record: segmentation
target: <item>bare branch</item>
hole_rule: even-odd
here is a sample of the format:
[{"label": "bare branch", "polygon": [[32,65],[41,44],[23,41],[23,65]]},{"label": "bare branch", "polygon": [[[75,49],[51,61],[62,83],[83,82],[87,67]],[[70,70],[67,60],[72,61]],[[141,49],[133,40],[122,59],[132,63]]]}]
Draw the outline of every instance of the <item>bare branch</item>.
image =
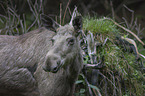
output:
[{"label": "bare branch", "polygon": [[87,67],[95,67],[95,68],[103,62],[100,61],[99,63],[95,64],[84,64],[86,68]]},{"label": "bare branch", "polygon": [[110,4],[112,12],[112,18],[115,19],[115,15],[113,5],[112,0],[110,0]]},{"label": "bare branch", "polygon": [[81,74],[85,81],[88,87],[90,96],[93,96],[93,93],[90,87],[90,85],[86,77],[82,74]]},{"label": "bare branch", "polygon": [[27,32],[33,27],[37,20],[35,19],[34,21],[27,30]]},{"label": "bare branch", "polygon": [[60,2],[60,24],[61,26],[61,22],[62,14],[62,4]]},{"label": "bare branch", "polygon": [[72,0],[69,0],[66,7],[63,18],[63,23],[61,24],[64,24],[64,20],[66,15],[66,12],[71,1]]},{"label": "bare branch", "polygon": [[145,46],[144,42],[141,41],[138,36],[128,29],[120,25],[116,22],[113,20],[109,18],[107,18],[105,17],[104,19],[110,20],[116,25],[126,31],[133,35],[141,44],[145,47]]}]

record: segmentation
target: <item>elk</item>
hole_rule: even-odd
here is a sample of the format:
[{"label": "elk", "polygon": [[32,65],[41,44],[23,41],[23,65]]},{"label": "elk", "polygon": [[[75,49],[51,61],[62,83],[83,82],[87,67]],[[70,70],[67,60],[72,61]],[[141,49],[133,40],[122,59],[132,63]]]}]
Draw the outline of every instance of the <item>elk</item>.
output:
[{"label": "elk", "polygon": [[72,96],[75,85],[75,82],[83,66],[81,51],[79,43],[79,36],[78,36],[81,31],[82,27],[82,20],[80,16],[75,17],[72,21],[72,22],[63,26],[58,25],[55,21],[48,17],[44,15],[42,15],[42,19],[44,27],[38,29],[19,36],[0,35],[0,91],[0,96]]}]

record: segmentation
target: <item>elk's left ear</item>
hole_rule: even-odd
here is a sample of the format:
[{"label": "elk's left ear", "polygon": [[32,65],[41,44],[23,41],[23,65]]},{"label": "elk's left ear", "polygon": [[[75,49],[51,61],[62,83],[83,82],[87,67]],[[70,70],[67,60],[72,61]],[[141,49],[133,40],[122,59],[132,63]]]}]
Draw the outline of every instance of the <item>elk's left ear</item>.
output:
[{"label": "elk's left ear", "polygon": [[58,27],[62,26],[60,25],[56,22],[50,17],[46,15],[42,14],[40,16],[43,26],[48,29],[54,31],[56,31]]},{"label": "elk's left ear", "polygon": [[83,26],[82,21],[82,17],[80,16],[78,16],[74,18],[72,22],[73,28],[74,26],[75,34],[77,37],[81,31]]}]

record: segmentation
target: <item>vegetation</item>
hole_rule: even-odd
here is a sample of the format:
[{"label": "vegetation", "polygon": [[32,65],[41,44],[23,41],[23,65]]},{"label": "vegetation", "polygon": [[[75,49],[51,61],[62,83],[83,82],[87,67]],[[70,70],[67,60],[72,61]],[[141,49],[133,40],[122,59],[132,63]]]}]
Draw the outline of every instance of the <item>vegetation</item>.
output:
[{"label": "vegetation", "polygon": [[[136,58],[135,54],[130,52],[130,49],[125,48],[120,45],[122,44],[118,44],[118,39],[115,37],[120,37],[121,35],[125,35],[116,25],[111,22],[113,21],[105,20],[102,18],[98,19],[94,18],[90,18],[86,17],[88,18],[84,18],[83,30],[84,32],[83,36],[87,38],[84,38],[85,43],[82,44],[83,48],[85,45],[83,57],[84,55],[84,63],[91,64],[93,65],[98,64],[99,65],[92,68],[88,68],[82,71],[84,72],[79,76],[79,81],[77,81],[78,86],[76,87],[80,87],[80,91],[78,91],[77,96],[89,96],[87,95],[97,96],[143,96],[145,88],[144,84],[145,79],[143,71],[144,66],[141,59],[136,59]],[[92,38],[88,38],[89,35]],[[88,81],[84,80],[88,78]],[[93,90],[89,90],[90,87]],[[89,86],[88,82],[90,82]],[[93,33],[93,37],[92,34],[90,34]],[[102,67],[97,67],[100,66]]]},{"label": "vegetation", "polygon": [[[122,42],[120,38],[122,36],[131,38],[135,40],[132,36],[132,35],[123,30],[117,26],[111,21],[103,18],[93,17],[84,17],[83,22],[83,32],[81,35],[81,46],[83,50],[82,54],[83,54],[84,63],[86,64],[79,77],[78,81],[76,81],[76,87],[75,96],[144,96],[145,94],[144,92],[145,88],[145,64],[143,63],[144,59],[142,57],[138,58],[137,57],[134,51],[132,53],[132,45],[129,44],[124,41]],[[41,13],[43,8],[40,8],[43,6],[38,6],[37,2],[36,1],[34,6],[30,1],[32,0],[27,0],[32,13],[26,16],[25,15],[21,16],[17,14],[15,8],[10,8],[6,6],[6,13],[4,17],[4,15],[0,15],[0,34],[17,35],[23,34],[31,30],[41,27],[40,14]],[[140,50],[141,48],[142,50],[142,45],[138,45]],[[141,51],[139,52],[145,55],[145,52]],[[36,9],[41,9],[39,10]]]}]

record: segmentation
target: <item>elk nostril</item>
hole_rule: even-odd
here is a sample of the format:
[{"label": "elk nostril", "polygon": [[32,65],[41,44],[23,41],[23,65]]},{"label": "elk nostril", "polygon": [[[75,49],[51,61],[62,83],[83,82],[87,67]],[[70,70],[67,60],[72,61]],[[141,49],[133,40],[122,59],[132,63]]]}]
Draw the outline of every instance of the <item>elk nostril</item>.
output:
[{"label": "elk nostril", "polygon": [[55,72],[57,72],[57,67],[54,67],[53,70]]}]

